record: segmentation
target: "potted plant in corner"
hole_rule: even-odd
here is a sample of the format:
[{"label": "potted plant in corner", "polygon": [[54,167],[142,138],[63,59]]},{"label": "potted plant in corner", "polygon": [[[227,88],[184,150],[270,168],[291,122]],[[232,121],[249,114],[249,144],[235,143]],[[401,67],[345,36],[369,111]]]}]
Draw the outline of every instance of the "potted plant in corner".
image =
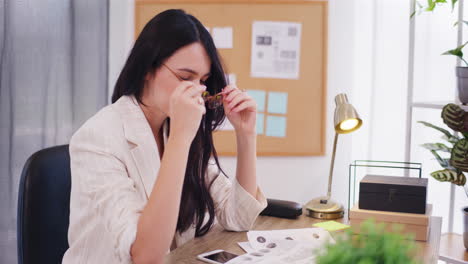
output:
[{"label": "potted plant in corner", "polygon": [[468,104],[468,63],[463,58],[463,54],[462,49],[466,46],[468,42],[465,42],[464,44],[452,50],[443,53],[443,55],[453,55],[457,57],[463,62],[465,66],[457,66],[456,69],[458,95],[460,102],[465,105]]},{"label": "potted plant in corner", "polygon": [[[442,182],[450,182],[453,184],[464,187],[466,195],[468,196],[468,187],[466,184],[466,177],[463,173],[468,172],[468,113],[462,109],[459,105],[453,104],[446,104],[443,109],[441,116],[445,124],[454,131],[459,132],[462,136],[458,136],[456,133],[452,133],[445,129],[423,121],[417,122],[429,127],[435,129],[443,134],[443,139],[448,143],[428,143],[421,145],[433,154],[440,165],[443,169],[432,172],[430,175],[435,179]],[[465,248],[468,249],[468,206],[463,208],[464,220],[464,231],[463,235]]]},{"label": "potted plant in corner", "polygon": [[[463,62],[464,66],[457,66],[455,72],[457,79],[457,84],[458,96],[461,103],[465,105],[468,104],[468,62],[463,58],[463,54],[462,49],[466,46],[468,42],[467,42],[454,49],[442,53],[442,55],[453,55],[459,58]],[[433,12],[437,6],[445,5],[448,4],[448,0],[427,0],[427,6],[424,6],[416,0],[417,9],[411,14],[410,18],[414,17],[416,13],[429,12]],[[451,0],[451,7],[453,11],[458,0]],[[468,25],[468,21],[462,21],[464,22],[459,26]],[[457,21],[454,25],[458,25]]]}]

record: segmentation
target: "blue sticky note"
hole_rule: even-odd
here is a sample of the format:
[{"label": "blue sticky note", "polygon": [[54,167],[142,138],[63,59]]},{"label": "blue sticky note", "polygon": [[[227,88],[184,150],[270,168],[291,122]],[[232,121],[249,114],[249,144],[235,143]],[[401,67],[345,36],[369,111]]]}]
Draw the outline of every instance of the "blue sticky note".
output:
[{"label": "blue sticky note", "polygon": [[260,113],[257,113],[256,126],[256,133],[259,134],[263,134],[264,132],[264,114]]},{"label": "blue sticky note", "polygon": [[265,111],[266,93],[265,91],[259,90],[247,90],[247,93],[254,99],[257,104],[257,109],[259,112],[263,112]]},{"label": "blue sticky note", "polygon": [[267,116],[266,127],[266,136],[277,137],[285,137],[286,135],[286,117],[274,116]]},{"label": "blue sticky note", "polygon": [[268,111],[269,113],[282,114],[286,114],[287,112],[287,105],[288,93],[282,92],[269,92],[268,95]]}]

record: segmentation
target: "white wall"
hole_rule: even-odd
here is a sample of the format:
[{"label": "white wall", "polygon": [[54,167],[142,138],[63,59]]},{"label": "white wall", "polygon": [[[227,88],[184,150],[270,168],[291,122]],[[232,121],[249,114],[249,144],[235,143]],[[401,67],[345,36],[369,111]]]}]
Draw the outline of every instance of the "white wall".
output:
[{"label": "white wall", "polygon": [[[344,0],[330,0],[329,5],[329,45],[328,66],[327,121],[326,156],[318,157],[259,157],[257,171],[259,183],[268,197],[291,200],[303,203],[317,196],[326,194],[331,149],[333,141],[333,126],[334,96],[341,92],[347,92],[352,102],[358,97],[351,93],[354,84],[353,79],[355,69],[353,65],[354,33],[354,1]],[[132,0],[124,1],[111,1],[110,10],[110,69],[109,76],[110,84],[109,88],[111,92],[116,79],[133,42],[133,15],[134,9]],[[344,135],[339,138],[335,167],[333,190],[334,198],[347,205],[348,165],[351,161],[351,135]],[[221,162],[225,169],[230,175],[235,175],[235,158],[222,157]]]}]

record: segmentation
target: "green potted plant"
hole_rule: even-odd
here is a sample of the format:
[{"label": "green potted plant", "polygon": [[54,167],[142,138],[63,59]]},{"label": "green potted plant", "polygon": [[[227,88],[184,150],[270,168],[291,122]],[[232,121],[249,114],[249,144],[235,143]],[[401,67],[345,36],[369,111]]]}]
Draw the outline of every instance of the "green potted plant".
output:
[{"label": "green potted plant", "polygon": [[[448,104],[444,106],[441,115],[443,121],[449,128],[461,134],[461,137],[443,128],[424,121],[419,121],[419,123],[443,133],[443,139],[447,142],[427,143],[423,144],[422,146],[430,151],[443,169],[432,172],[430,175],[435,179],[442,182],[449,182],[463,187],[467,196],[468,196],[468,187],[466,184],[466,177],[464,173],[468,171],[468,113],[463,110],[459,105],[453,104]],[[463,208],[464,216],[464,245],[468,250],[468,207]]]},{"label": "green potted plant", "polygon": [[[467,44],[468,42],[467,42],[455,48],[442,53],[442,55],[452,55],[457,57],[463,62],[463,66],[457,66],[456,69],[457,85],[458,95],[460,102],[464,104],[468,104],[468,63],[463,57],[463,49]],[[430,12],[434,11],[437,6],[448,4],[448,0],[427,0],[427,6],[423,6],[418,2],[416,2],[417,6],[416,10],[410,15],[412,19],[416,12],[420,13],[425,12]],[[451,0],[452,12],[458,0]],[[468,21],[463,21],[463,24],[468,25]],[[453,24],[458,25],[458,22]]]},{"label": "green potted plant", "polygon": [[468,104],[468,65],[467,61],[463,59],[463,54],[462,49],[466,46],[468,42],[465,42],[464,44],[452,50],[443,53],[443,55],[453,55],[457,57],[463,62],[464,66],[457,66],[456,69],[458,95],[460,102],[464,104]]},{"label": "green potted plant", "polygon": [[347,231],[344,235],[337,238],[336,244],[328,244],[324,250],[318,252],[316,260],[316,264],[347,264],[351,263],[360,264],[372,264],[376,263],[395,264],[405,263],[406,264],[412,264],[419,263],[415,258],[415,254],[416,246],[413,240],[408,237],[395,232],[386,232],[384,224],[375,224],[373,221],[369,220],[363,223],[361,227],[362,233],[358,235],[353,235],[351,231]]}]

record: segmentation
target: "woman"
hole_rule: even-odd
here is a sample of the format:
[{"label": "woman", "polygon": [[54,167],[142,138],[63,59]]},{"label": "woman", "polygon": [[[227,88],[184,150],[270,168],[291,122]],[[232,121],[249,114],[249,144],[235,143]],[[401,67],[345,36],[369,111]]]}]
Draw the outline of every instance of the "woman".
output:
[{"label": "woman", "polygon": [[[266,199],[257,186],[256,175],[256,105],[252,98],[233,85],[226,85],[223,68],[211,37],[203,25],[194,17],[181,10],[167,10],[154,17],[145,27],[136,41],[116,84],[112,99],[113,104],[106,107],[85,123],[73,136],[70,143],[72,182],[69,236],[70,247],[65,254],[63,263],[162,263],[165,254],[170,250],[195,237],[205,235],[216,221],[227,230],[240,231],[249,230],[258,215],[266,206]],[[226,115],[235,129],[237,144],[237,169],[235,179],[231,182],[221,171],[211,133],[223,122]]]}]

